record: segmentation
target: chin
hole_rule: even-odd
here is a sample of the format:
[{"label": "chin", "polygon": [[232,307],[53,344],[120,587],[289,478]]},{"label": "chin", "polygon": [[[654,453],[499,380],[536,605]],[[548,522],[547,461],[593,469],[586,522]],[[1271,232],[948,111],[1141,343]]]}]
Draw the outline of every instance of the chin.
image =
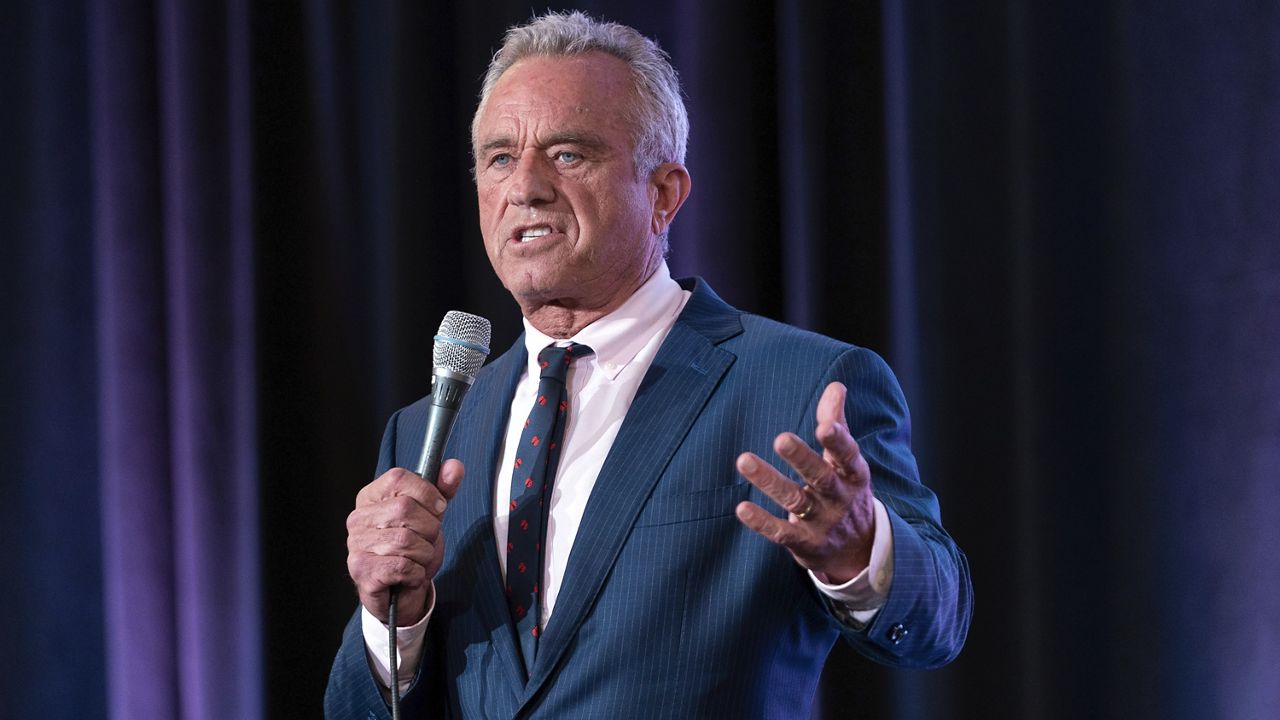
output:
[{"label": "chin", "polygon": [[541,278],[527,274],[517,278],[514,282],[505,284],[506,288],[520,304],[536,303],[544,303],[552,301],[564,294],[562,284],[549,278]]}]

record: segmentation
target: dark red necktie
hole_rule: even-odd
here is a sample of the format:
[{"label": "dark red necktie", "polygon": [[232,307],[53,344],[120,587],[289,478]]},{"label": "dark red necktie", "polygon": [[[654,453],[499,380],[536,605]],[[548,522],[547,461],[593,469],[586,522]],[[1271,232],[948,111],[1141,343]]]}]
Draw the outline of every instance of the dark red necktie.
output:
[{"label": "dark red necktie", "polygon": [[540,633],[541,585],[546,527],[553,481],[560,454],[560,445],[566,422],[567,403],[566,378],[569,364],[575,359],[593,355],[593,349],[577,343],[564,347],[548,346],[537,355],[541,371],[537,395],[520,438],[515,457],[511,484],[506,573],[506,590],[509,607],[516,626],[526,670],[531,673]]}]

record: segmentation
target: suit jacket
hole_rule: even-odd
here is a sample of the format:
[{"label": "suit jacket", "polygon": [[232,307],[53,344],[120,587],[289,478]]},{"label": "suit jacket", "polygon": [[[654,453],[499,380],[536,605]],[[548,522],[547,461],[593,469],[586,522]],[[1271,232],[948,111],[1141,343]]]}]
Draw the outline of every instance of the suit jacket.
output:
[{"label": "suit jacket", "polygon": [[[971,590],[966,559],[942,527],[936,497],[918,480],[905,401],[890,368],[873,352],[739,311],[726,304],[701,280],[681,281],[693,293],[644,379],[595,484],[570,556],[555,611],[542,635],[536,661],[527,676],[504,597],[492,522],[494,481],[512,393],[527,358],[522,340],[479,372],[448,445],[447,455],[463,460],[467,477],[445,515],[446,559],[435,580],[437,599],[418,676],[402,701],[403,717],[520,718],[734,717],[807,718],[821,669],[833,644],[841,635],[878,662],[915,667],[941,666],[957,655],[969,627]],[[733,513],[745,499],[785,514],[735,472],[734,458],[749,449],[795,477],[771,449],[776,434],[789,429],[815,444],[816,403],[827,384],[837,379],[848,386],[847,421],[872,471],[874,492],[887,508],[894,536],[894,577],[887,601],[873,621],[860,629],[843,625],[789,553],[743,527]],[[367,663],[358,612],[347,627],[326,694],[326,715],[332,718],[385,718],[389,713]],[[414,461],[420,452],[426,415],[423,399],[392,417],[382,444],[378,472]]]}]

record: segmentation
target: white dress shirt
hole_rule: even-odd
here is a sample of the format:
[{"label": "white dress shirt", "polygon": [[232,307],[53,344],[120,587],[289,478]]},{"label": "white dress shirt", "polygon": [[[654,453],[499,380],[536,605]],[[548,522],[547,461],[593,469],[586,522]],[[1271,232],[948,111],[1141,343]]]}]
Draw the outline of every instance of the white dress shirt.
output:
[{"label": "white dress shirt", "polygon": [[[618,309],[587,326],[569,340],[552,339],[524,320],[527,363],[512,398],[502,460],[498,467],[494,497],[494,551],[505,576],[508,523],[511,474],[516,448],[539,383],[538,353],[548,345],[575,342],[592,347],[594,355],[573,361],[566,380],[569,407],[558,468],[555,473],[546,532],[540,623],[545,627],[551,618],[572,547],[595,481],[642,381],[663,342],[691,294],[674,282],[665,263]],[[868,622],[884,602],[892,577],[892,535],[885,507],[875,500],[876,530],[869,567],[858,576],[839,586],[828,585],[811,576],[818,589],[838,602],[835,606],[844,621],[855,625]],[[365,609],[363,613],[363,632],[373,668],[385,687],[390,681],[387,627]],[[416,668],[432,607],[420,623],[398,630],[397,644],[401,668]],[[407,689],[414,672],[400,672],[402,689]]]}]

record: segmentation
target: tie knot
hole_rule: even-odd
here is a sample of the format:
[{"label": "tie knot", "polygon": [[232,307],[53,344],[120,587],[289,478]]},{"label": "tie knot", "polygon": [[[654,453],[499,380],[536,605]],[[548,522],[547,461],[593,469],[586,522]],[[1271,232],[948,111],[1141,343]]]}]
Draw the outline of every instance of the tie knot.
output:
[{"label": "tie knot", "polygon": [[564,383],[567,373],[567,369],[570,363],[577,358],[587,357],[595,353],[590,347],[579,343],[572,343],[568,346],[562,347],[554,345],[547,346],[538,355],[539,365],[541,369],[540,377],[544,379],[556,379]]}]

